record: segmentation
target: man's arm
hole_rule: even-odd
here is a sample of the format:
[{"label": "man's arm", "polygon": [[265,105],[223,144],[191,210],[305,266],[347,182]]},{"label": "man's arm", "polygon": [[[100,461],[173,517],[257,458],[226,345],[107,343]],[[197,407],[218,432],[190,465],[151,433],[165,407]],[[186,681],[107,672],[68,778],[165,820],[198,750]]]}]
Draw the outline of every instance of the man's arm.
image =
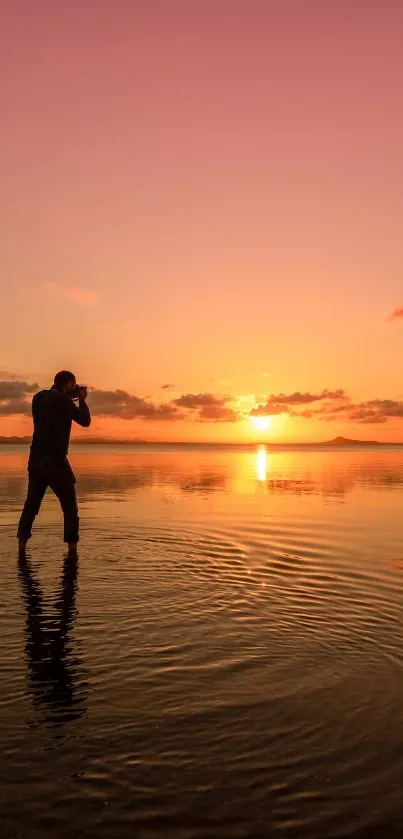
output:
[{"label": "man's arm", "polygon": [[84,398],[79,398],[79,405],[77,406],[72,399],[68,396],[69,411],[71,419],[83,427],[89,427],[91,423],[91,417],[89,409],[87,404]]}]

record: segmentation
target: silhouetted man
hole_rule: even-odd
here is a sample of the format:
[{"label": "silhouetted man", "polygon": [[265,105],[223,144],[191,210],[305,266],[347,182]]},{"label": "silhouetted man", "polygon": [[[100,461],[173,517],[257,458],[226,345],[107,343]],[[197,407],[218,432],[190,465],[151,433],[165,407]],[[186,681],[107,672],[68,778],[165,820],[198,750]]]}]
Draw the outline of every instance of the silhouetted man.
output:
[{"label": "silhouetted man", "polygon": [[[64,517],[64,540],[68,545],[68,553],[76,553],[79,536],[79,521],[75,487],[76,479],[67,458],[72,420],[84,427],[89,427],[91,422],[90,412],[86,403],[87,388],[83,387],[77,388],[75,375],[68,371],[61,371],[56,375],[51,389],[41,391],[34,396],[32,402],[32,410],[34,429],[28,465],[29,482],[27,496],[18,527],[19,550],[23,553],[30,537],[34,519],[38,515],[45,492],[49,486],[60,501]],[[73,397],[78,399],[78,407],[73,400]]]}]

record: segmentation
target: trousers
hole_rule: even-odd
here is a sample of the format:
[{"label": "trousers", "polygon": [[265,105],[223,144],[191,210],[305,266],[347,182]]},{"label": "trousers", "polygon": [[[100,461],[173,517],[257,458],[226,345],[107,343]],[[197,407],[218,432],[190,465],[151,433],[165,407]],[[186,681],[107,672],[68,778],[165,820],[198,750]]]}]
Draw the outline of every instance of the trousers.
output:
[{"label": "trousers", "polygon": [[76,481],[74,474],[66,457],[50,456],[31,456],[28,463],[28,487],[26,500],[21,515],[18,527],[17,535],[19,539],[27,540],[31,538],[33,523],[39,512],[45,494],[48,488],[54,492],[60,503],[64,519],[64,542],[74,543],[79,541],[79,519],[75,485]]}]

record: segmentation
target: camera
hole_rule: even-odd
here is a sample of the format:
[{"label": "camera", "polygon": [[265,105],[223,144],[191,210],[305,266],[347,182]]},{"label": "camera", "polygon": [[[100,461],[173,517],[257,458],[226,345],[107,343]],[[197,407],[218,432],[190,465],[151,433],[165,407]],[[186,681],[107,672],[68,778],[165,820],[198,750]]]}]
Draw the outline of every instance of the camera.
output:
[{"label": "camera", "polygon": [[86,387],[83,385],[76,385],[76,386],[72,392],[70,393],[72,399],[76,400],[80,398],[80,391]]}]

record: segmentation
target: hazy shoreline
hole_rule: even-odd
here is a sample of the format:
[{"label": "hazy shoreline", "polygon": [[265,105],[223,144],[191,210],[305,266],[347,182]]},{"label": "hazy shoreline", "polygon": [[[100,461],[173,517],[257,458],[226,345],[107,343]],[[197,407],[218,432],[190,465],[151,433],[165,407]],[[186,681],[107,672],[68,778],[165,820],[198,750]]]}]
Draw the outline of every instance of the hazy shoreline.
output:
[{"label": "hazy shoreline", "polygon": [[[256,450],[257,447],[264,446],[273,450],[306,449],[328,449],[337,450],[371,448],[399,448],[403,446],[403,442],[395,442],[363,441],[346,438],[338,438],[334,440],[311,442],[278,442],[263,440],[224,443],[218,442],[189,442],[130,440],[100,438],[80,439],[71,439],[71,449],[87,447],[101,448],[112,447],[126,449],[130,448],[145,449],[208,449],[215,448],[223,450]],[[0,437],[0,447],[8,448],[12,446],[28,447],[31,441],[31,437]]]}]

